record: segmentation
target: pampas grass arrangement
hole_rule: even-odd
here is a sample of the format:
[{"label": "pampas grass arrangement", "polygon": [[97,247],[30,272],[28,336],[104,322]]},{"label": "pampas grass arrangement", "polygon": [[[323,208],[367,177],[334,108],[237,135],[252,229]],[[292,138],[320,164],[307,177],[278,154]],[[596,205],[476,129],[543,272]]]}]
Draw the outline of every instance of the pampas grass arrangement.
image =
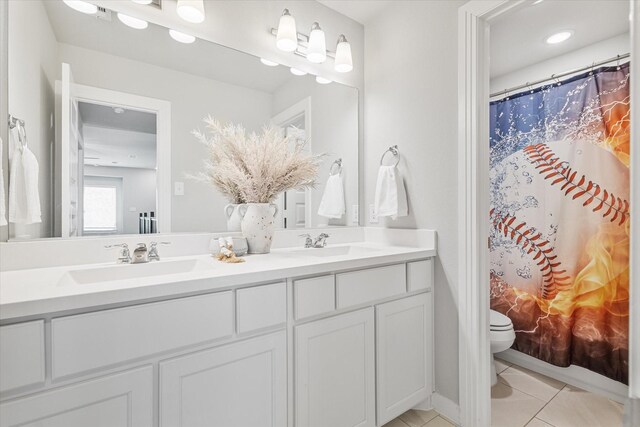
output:
[{"label": "pampas grass arrangement", "polygon": [[321,155],[310,155],[303,152],[304,144],[283,135],[282,129],[272,125],[265,126],[260,134],[254,133],[247,133],[243,126],[231,124],[224,125],[210,116],[204,119],[208,134],[195,130],[191,133],[208,148],[209,156],[204,162],[204,171],[193,178],[210,183],[216,188],[232,203],[272,203],[280,193],[293,189],[306,189],[315,187]]}]

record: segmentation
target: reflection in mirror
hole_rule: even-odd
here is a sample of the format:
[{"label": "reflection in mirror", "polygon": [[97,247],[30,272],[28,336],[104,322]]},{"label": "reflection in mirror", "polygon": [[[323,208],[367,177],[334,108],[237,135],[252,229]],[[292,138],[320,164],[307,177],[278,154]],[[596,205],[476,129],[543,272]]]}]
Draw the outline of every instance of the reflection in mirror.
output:
[{"label": "reflection in mirror", "polygon": [[[337,83],[319,84],[313,75],[294,76],[287,67],[264,65],[259,58],[197,38],[192,44],[180,43],[171,37],[167,28],[152,24],[142,31],[125,26],[111,10],[99,10],[96,15],[81,14],[59,1],[10,1],[9,6],[9,112],[24,121],[29,138],[29,149],[37,160],[37,183],[29,194],[40,201],[41,222],[18,221],[9,223],[10,239],[142,233],[154,227],[157,232],[206,232],[227,230],[227,218],[224,207],[229,203],[213,187],[187,178],[202,171],[206,150],[190,132],[204,127],[202,119],[210,115],[224,123],[242,124],[248,131],[256,131],[273,122],[288,133],[297,132],[296,138],[308,141],[307,148],[312,154],[324,154],[315,189],[304,191],[292,190],[278,197],[278,226],[286,228],[357,225],[350,220],[358,202],[358,90]],[[318,215],[332,163],[340,158],[343,165],[341,176],[345,210],[341,215]],[[9,154],[14,152],[20,141],[14,129],[9,137]]]}]

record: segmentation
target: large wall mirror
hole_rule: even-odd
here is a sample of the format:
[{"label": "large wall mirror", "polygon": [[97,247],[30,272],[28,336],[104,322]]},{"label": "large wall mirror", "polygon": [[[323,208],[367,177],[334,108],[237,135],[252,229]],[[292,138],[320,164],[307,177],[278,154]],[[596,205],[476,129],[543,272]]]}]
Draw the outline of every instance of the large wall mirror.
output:
[{"label": "large wall mirror", "polygon": [[[108,8],[93,16],[77,12],[61,1],[14,1],[8,1],[8,109],[11,119],[6,151],[11,163],[20,152],[20,167],[12,167],[4,189],[10,195],[8,235],[10,240],[160,232],[216,232],[228,229],[225,207],[228,203],[213,187],[188,177],[201,172],[208,151],[190,132],[204,128],[203,118],[210,115],[224,123],[242,124],[248,131],[259,131],[269,123],[304,141],[310,153],[324,154],[314,190],[288,192],[279,197],[278,225],[283,228],[357,225],[358,183],[358,92],[355,88],[335,83],[319,84],[313,75],[294,76],[287,67],[265,65],[260,58],[197,38],[193,43],[180,43],[171,37],[167,28],[152,24],[142,31],[125,26]],[[346,210],[342,218],[326,218],[317,213],[328,176],[340,169],[343,178]]]}]

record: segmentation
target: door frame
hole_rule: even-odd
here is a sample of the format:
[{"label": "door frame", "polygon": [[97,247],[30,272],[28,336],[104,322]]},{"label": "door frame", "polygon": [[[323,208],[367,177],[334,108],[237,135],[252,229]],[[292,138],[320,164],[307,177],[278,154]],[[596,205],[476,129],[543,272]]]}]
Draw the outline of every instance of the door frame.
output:
[{"label": "door frame", "polygon": [[[491,20],[522,4],[526,0],[472,0],[459,8],[458,23],[458,215],[459,242],[458,275],[460,282],[458,298],[459,342],[459,388],[460,420],[462,426],[491,425],[490,387],[489,293],[488,278],[488,251],[489,171],[489,25]],[[629,339],[630,359],[629,397],[640,398],[640,339],[632,339],[640,334],[640,231],[640,217],[631,217],[630,335]],[[629,0],[631,5],[631,62],[633,71],[640,67],[640,0]],[[640,210],[640,185],[633,186],[633,182],[640,182],[640,150],[632,144],[631,165],[631,210]],[[640,87],[634,76],[631,80],[631,105],[640,105]],[[640,109],[632,109],[632,142],[640,126]]]},{"label": "door frame", "polygon": [[[307,143],[309,148],[309,152],[312,152],[311,147],[312,142],[311,137],[312,133],[311,96],[309,96],[292,105],[271,118],[271,124],[282,127],[294,118],[303,115],[305,123],[305,133],[307,136]],[[313,213],[312,198],[312,190],[308,188],[305,191],[305,229],[312,226]],[[284,213],[282,206],[279,206],[281,212]]]},{"label": "door frame", "polygon": [[148,112],[156,114],[156,152],[157,160],[156,179],[157,213],[158,228],[163,234],[171,232],[171,135],[171,103],[168,101],[85,85],[73,84],[71,96],[79,102],[86,102],[110,106],[120,106],[135,110]]}]

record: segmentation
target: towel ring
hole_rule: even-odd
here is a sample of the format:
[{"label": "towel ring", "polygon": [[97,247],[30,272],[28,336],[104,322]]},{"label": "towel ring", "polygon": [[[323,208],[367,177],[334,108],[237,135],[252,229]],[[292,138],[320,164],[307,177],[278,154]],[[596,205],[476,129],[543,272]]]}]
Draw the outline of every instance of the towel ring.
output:
[{"label": "towel ring", "polygon": [[399,165],[400,160],[400,156],[397,144],[393,146],[389,147],[383,154],[380,160],[380,164],[382,167],[384,160],[384,159],[387,154],[388,153],[392,153],[392,155],[396,158],[396,162],[392,165],[395,166]]},{"label": "towel ring", "polygon": [[[342,171],[342,159],[340,158],[333,162],[330,168],[329,174],[332,175],[340,174]],[[337,167],[338,168],[337,173],[334,173],[334,167]]]}]

